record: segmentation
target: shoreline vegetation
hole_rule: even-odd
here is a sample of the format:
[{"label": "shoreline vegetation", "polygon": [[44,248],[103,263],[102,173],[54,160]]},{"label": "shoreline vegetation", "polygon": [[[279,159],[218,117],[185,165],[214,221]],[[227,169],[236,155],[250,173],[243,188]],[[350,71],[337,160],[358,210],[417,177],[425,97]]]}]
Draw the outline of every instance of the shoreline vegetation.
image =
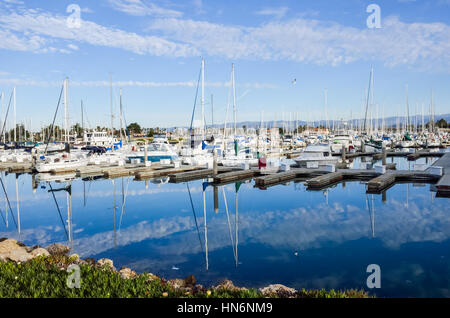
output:
[{"label": "shoreline vegetation", "polygon": [[[340,291],[328,290],[297,290],[278,284],[270,285],[260,289],[237,287],[229,280],[225,280],[215,286],[207,288],[197,283],[195,278],[192,274],[184,279],[173,279],[167,280],[151,273],[138,274],[131,269],[124,267],[119,270],[115,268],[112,260],[104,258],[97,261],[91,258],[81,259],[76,254],[68,255],[70,249],[63,245],[56,243],[43,248],[39,246],[29,247],[13,239],[0,238],[0,298],[262,298],[266,297],[273,298],[369,298],[368,292],[353,289]],[[79,288],[69,288],[67,283],[69,276],[73,274],[68,268],[77,265],[80,270],[79,274],[80,280]]]}]

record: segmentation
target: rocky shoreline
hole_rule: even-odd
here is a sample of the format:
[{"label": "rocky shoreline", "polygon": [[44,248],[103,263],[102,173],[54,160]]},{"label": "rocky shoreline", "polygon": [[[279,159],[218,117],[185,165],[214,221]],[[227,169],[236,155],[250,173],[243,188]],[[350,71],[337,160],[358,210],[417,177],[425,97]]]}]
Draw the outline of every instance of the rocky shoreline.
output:
[{"label": "rocky shoreline", "polygon": [[[229,280],[225,280],[215,286],[207,288],[197,283],[195,277],[191,275],[183,279],[173,279],[167,280],[151,273],[147,273],[139,274],[127,267],[123,267],[119,270],[116,269],[112,260],[105,258],[96,261],[92,258],[82,259],[76,254],[68,255],[70,251],[69,247],[56,243],[50,245],[44,248],[39,246],[29,247],[14,239],[0,238],[0,263],[5,263],[9,262],[19,266],[24,265],[37,259],[43,259],[53,266],[57,266],[62,271],[66,271],[70,265],[86,266],[93,270],[109,271],[115,275],[119,275],[121,280],[135,280],[144,278],[148,282],[156,282],[162,286],[160,296],[165,297],[169,297],[169,292],[176,297],[192,296],[197,297],[220,295],[226,293],[239,296],[248,297],[249,294],[258,297],[277,297],[281,298],[314,297],[368,297],[367,292],[353,290],[334,292],[336,291],[314,291],[298,290],[279,284],[273,284],[256,290],[243,287],[237,287]],[[164,287],[168,288],[168,292],[164,292]],[[0,279],[2,274],[0,271]]]}]

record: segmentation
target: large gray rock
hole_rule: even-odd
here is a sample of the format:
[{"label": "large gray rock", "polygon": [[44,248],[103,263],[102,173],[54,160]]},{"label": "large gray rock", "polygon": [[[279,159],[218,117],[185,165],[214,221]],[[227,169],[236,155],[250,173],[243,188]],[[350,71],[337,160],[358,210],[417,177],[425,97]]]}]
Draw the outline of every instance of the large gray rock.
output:
[{"label": "large gray rock", "polygon": [[6,255],[9,260],[16,262],[25,262],[32,259],[33,257],[32,255],[27,252],[26,248],[22,247],[18,248],[20,249],[15,249],[11,251],[7,254]]},{"label": "large gray rock", "polygon": [[19,244],[15,239],[5,239],[0,242],[0,261],[5,261],[10,260],[16,262],[25,262],[33,258],[28,253],[26,247],[23,246],[23,244]]},{"label": "large gray rock", "polygon": [[125,267],[123,267],[119,272],[121,277],[124,279],[132,279],[138,276],[136,272],[135,272],[129,268]]},{"label": "large gray rock", "polygon": [[52,255],[64,255],[68,253],[70,249],[69,247],[63,245],[58,243],[54,243],[46,247],[46,250]]},{"label": "large gray rock", "polygon": [[0,254],[5,254],[10,252],[16,249],[22,248],[15,239],[7,239],[0,242]]},{"label": "large gray rock", "polygon": [[216,286],[214,288],[218,290],[222,290],[235,291],[240,290],[240,288],[235,286],[234,285],[232,281],[225,279]]},{"label": "large gray rock", "polygon": [[287,287],[283,285],[279,284],[273,284],[266,287],[260,289],[260,291],[264,296],[269,297],[274,295],[283,298],[295,297],[297,293],[295,289]]},{"label": "large gray rock", "polygon": [[105,267],[109,268],[113,270],[115,269],[112,260],[107,258],[103,258],[97,261],[97,265],[101,267]]}]

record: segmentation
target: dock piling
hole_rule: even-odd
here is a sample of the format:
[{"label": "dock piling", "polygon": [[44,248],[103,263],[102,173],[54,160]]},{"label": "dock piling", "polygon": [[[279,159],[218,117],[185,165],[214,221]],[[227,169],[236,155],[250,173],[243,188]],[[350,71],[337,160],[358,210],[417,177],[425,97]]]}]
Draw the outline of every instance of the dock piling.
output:
[{"label": "dock piling", "polygon": [[342,162],[345,162],[346,160],[346,148],[344,144],[342,144],[341,157],[342,155]]}]

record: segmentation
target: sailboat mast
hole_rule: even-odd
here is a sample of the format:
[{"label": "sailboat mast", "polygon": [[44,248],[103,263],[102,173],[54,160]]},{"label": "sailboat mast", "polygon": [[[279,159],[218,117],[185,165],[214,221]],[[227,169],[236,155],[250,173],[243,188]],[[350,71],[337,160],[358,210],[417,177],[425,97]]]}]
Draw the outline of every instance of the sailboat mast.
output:
[{"label": "sailboat mast", "polygon": [[202,140],[206,139],[205,138],[205,108],[204,110],[205,102],[204,86],[205,74],[205,62],[203,58],[202,57],[201,68],[201,122]]},{"label": "sailboat mast", "polygon": [[83,102],[81,99],[81,121],[82,129],[81,136],[83,141],[84,139],[84,115],[83,106]]},{"label": "sailboat mast", "polygon": [[[371,104],[371,94],[373,82],[373,68],[372,66],[370,73],[369,84],[369,88],[367,92],[367,96],[365,112],[364,123],[363,129],[366,133],[367,131],[367,118],[369,105]],[[334,121],[333,120],[333,125],[334,125]],[[333,126],[333,131],[334,129],[334,127]]]},{"label": "sailboat mast", "polygon": [[424,120],[424,103],[422,103],[422,135],[424,132],[425,127]]},{"label": "sailboat mast", "polygon": [[236,112],[236,97],[235,82],[234,65],[233,63],[232,65],[232,82],[233,100],[233,104],[234,122],[234,136],[236,136],[237,129],[236,126],[236,119],[237,121]]},{"label": "sailboat mast", "polygon": [[433,93],[433,89],[431,89],[431,99],[430,112],[431,126],[430,124],[431,130],[431,132],[435,133],[434,132],[434,123],[435,125],[434,118],[434,106]]},{"label": "sailboat mast", "polygon": [[114,115],[113,114],[113,97],[112,80],[112,76],[110,73],[110,103],[111,121],[111,137],[114,137],[114,131],[113,124],[114,126],[113,119]]},{"label": "sailboat mast", "polygon": [[325,105],[325,109],[326,125],[326,130],[328,131],[329,126],[328,119],[328,114],[327,97],[327,89],[325,89],[324,92]]},{"label": "sailboat mast", "polygon": [[13,90],[13,102],[14,118],[14,142],[17,142],[16,129],[16,98],[16,87],[14,87]]},{"label": "sailboat mast", "polygon": [[[2,117],[3,119],[4,105],[4,92],[2,91],[0,95],[1,102],[0,119],[0,127],[3,127],[3,122]],[[4,132],[3,134],[3,140],[6,144],[5,136],[4,138]]]},{"label": "sailboat mast", "polygon": [[119,118],[120,124],[119,122],[120,126],[119,128],[120,130],[120,138],[122,141],[122,128],[123,130],[122,123],[122,119],[123,121],[122,114],[122,89],[120,89],[120,114]]},{"label": "sailboat mast", "polygon": [[409,117],[409,110],[408,93],[408,85],[406,85],[406,132],[408,132],[410,128]]},{"label": "sailboat mast", "polygon": [[213,94],[211,94],[211,121],[212,119],[211,124],[213,129],[214,123],[214,107],[213,98]]},{"label": "sailboat mast", "polygon": [[65,142],[68,143],[69,140],[68,135],[68,130],[69,126],[68,119],[68,107],[69,109],[68,100],[68,79],[67,76],[64,82],[64,106],[65,104],[64,121],[65,138]]}]

